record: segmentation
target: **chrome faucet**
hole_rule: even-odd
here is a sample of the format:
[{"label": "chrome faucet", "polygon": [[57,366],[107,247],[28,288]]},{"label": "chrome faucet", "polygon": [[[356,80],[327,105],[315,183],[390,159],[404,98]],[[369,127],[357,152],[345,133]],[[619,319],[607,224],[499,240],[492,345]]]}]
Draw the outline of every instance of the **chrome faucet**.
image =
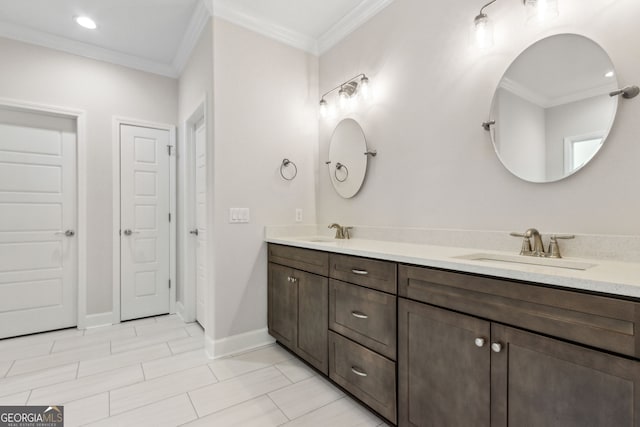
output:
[{"label": "chrome faucet", "polygon": [[[557,240],[560,239],[572,239],[576,237],[573,235],[552,235],[550,238],[550,242],[548,251],[545,251],[542,237],[537,229],[531,228],[523,233],[517,233],[513,232],[509,235],[516,237],[522,237],[523,239],[520,255],[540,257],[561,258],[559,246]],[[533,238],[533,249],[531,245],[531,238]]]},{"label": "chrome faucet", "polygon": [[330,229],[336,229],[335,239],[350,239],[350,230],[354,227],[343,227],[336,223],[331,224],[327,227]]}]

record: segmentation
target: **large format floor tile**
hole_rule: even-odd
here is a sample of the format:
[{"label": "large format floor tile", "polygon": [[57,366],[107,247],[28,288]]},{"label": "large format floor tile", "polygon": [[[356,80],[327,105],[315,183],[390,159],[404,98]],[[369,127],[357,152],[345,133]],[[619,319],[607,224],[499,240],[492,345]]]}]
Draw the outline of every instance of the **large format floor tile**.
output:
[{"label": "large format floor tile", "polygon": [[88,330],[69,329],[11,339],[0,340],[0,405],[65,404],[65,426],[70,427],[91,425],[100,426],[236,426],[250,427],[289,426],[329,426],[333,427],[376,426],[383,422],[350,399],[311,368],[278,345],[272,345],[216,360],[209,360],[204,350],[204,332],[200,325],[184,323],[176,314],[135,320]]}]

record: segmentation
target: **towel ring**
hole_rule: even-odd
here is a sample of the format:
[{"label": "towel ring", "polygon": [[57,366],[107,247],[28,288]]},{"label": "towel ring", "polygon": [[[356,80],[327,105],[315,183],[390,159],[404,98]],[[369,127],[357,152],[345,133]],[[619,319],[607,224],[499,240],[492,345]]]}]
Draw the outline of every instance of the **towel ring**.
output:
[{"label": "towel ring", "polygon": [[[346,181],[348,179],[349,171],[347,167],[345,165],[338,162],[337,164],[336,162],[336,167],[334,171],[334,175],[336,180],[341,183]],[[339,179],[337,174],[338,170],[342,170],[343,168],[345,171],[345,176],[343,180]]]},{"label": "towel ring", "polygon": [[[288,159],[284,158],[282,162],[280,168],[280,173],[283,179],[288,180],[286,181],[291,181],[296,178],[298,172],[296,164]],[[289,177],[286,176],[284,172],[286,168],[290,167],[288,166],[293,166],[294,170],[293,174]]]}]

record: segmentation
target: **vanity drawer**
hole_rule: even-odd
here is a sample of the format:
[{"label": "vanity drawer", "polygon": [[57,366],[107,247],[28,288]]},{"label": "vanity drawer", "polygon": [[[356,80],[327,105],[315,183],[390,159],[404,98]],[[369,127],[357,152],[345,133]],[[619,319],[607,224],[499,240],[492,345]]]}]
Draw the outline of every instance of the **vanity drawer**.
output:
[{"label": "vanity drawer", "polygon": [[329,328],[391,359],[396,360],[396,296],[331,279],[329,291]]},{"label": "vanity drawer", "polygon": [[325,252],[273,244],[268,244],[268,258],[270,262],[287,266],[300,270],[305,271],[324,276],[328,276],[329,258],[329,254]]},{"label": "vanity drawer", "polygon": [[329,374],[330,378],[394,424],[396,423],[396,364],[380,355],[335,333],[329,331]]},{"label": "vanity drawer", "polygon": [[549,335],[635,357],[640,357],[640,342],[637,331],[640,327],[640,304],[636,302],[508,280],[420,267],[401,265],[399,269],[399,295],[405,297]]},{"label": "vanity drawer", "polygon": [[329,277],[347,282],[358,284],[370,288],[394,294],[397,292],[396,280],[397,272],[397,267],[395,263],[386,261],[375,260],[347,255],[330,254],[330,266]]}]

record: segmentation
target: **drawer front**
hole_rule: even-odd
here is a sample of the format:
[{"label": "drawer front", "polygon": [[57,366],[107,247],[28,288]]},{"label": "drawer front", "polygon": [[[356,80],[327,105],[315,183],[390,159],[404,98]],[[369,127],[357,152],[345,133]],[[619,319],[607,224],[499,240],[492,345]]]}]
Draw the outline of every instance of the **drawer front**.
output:
[{"label": "drawer front", "polygon": [[270,262],[295,268],[301,270],[324,276],[328,276],[329,257],[328,253],[306,249],[280,245],[268,244],[268,257]]},{"label": "drawer front", "polygon": [[396,360],[396,296],[331,279],[329,294],[329,328],[391,359]]},{"label": "drawer front", "polygon": [[341,336],[329,331],[329,374],[330,378],[395,425],[396,421],[396,364],[372,351]]},{"label": "drawer front", "polygon": [[335,254],[330,254],[330,268],[329,277],[347,282],[353,283],[370,288],[394,294],[397,293],[396,279],[397,273],[397,267],[395,263],[352,256]]},{"label": "drawer front", "polygon": [[640,304],[630,301],[506,280],[420,267],[401,265],[399,269],[399,295],[405,297],[549,335],[635,357],[640,357],[639,340],[636,332],[640,323]]}]

